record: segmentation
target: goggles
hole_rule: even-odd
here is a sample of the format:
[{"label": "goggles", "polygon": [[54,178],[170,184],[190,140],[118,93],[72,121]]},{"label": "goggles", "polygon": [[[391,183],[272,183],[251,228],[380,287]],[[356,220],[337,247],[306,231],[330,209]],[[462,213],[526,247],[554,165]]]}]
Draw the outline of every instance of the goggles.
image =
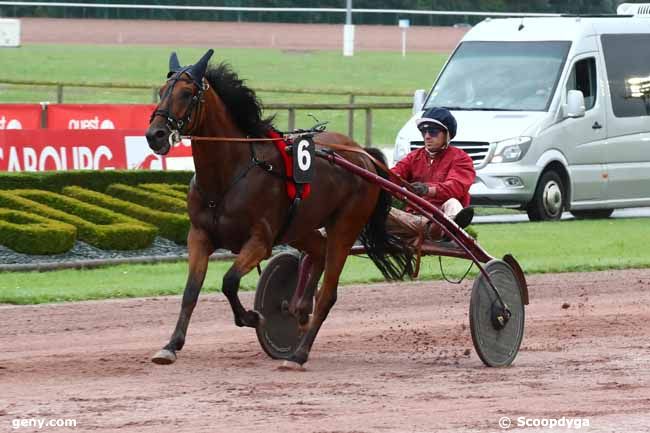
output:
[{"label": "goggles", "polygon": [[439,127],[440,126],[432,125],[422,125],[418,128],[423,136],[428,132],[430,136],[435,137],[439,134],[445,130]]}]

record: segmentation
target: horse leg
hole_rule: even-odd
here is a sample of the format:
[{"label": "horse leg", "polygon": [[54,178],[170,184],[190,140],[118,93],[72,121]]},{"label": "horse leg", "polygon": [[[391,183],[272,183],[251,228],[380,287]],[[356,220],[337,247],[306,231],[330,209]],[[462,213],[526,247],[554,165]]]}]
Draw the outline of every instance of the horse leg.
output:
[{"label": "horse leg", "polygon": [[327,229],[328,236],[326,250],[326,258],[324,279],[316,299],[316,305],[307,330],[294,353],[283,366],[290,368],[294,365],[302,365],[307,362],[310,350],[321,327],[337,299],[337,290],[339,278],[351,247],[352,247],[361,228],[352,226],[346,226],[342,224],[349,224],[344,217],[340,217],[334,230]]},{"label": "horse leg", "polygon": [[229,302],[233,311],[235,324],[240,327],[244,326],[256,328],[260,324],[261,317],[258,312],[251,310],[245,310],[238,296],[238,292],[241,278],[258,265],[262,259],[269,257],[271,252],[271,243],[260,236],[259,231],[254,231],[252,237],[246,242],[237,257],[234,263],[224,276],[223,281],[222,290]]},{"label": "horse leg", "polygon": [[159,364],[172,364],[176,359],[176,351],[180,351],[184,345],[186,334],[190,319],[197,302],[199,294],[203,284],[207,269],[209,257],[214,250],[212,243],[205,231],[191,227],[188,236],[188,257],[189,271],[184,293],[180,312],[176,327],[168,344],[161,350],[156,353],[152,358],[152,362]]},{"label": "horse leg", "polygon": [[298,320],[302,333],[307,331],[309,319],[309,315],[312,313],[314,296],[317,286],[325,265],[326,239],[319,231],[313,231],[308,235],[295,242],[291,243],[291,246],[306,253],[311,264],[309,271],[309,278],[305,286],[305,290],[302,296],[296,299],[292,299],[290,307],[290,312],[295,315]]}]

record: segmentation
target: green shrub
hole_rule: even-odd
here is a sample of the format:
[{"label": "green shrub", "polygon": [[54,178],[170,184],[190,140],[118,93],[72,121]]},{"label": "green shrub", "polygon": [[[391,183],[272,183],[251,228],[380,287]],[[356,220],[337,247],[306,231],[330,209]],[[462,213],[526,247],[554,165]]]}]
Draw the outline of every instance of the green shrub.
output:
[{"label": "green shrub", "polygon": [[16,190],[11,192],[5,191],[0,191],[0,206],[10,208],[20,209],[74,225],[77,229],[79,238],[84,241],[101,249],[129,250],[145,248],[151,245],[157,233],[157,228],[129,217],[79,201],[73,198],[45,191],[31,190]]},{"label": "green shrub", "polygon": [[155,192],[166,195],[186,201],[188,192],[188,186],[180,185],[174,185],[155,183],[148,183],[144,184],[139,184],[138,187],[149,191]]},{"label": "green shrub", "polygon": [[112,196],[150,208],[173,213],[186,214],[187,210],[186,201],[166,195],[122,184],[114,184],[109,186],[106,193]]},{"label": "green shrub", "polygon": [[189,217],[185,214],[179,214],[155,210],[133,203],[112,197],[106,194],[93,191],[76,186],[65,187],[63,193],[68,196],[117,212],[154,225],[158,227],[160,236],[171,240],[180,244],[186,244],[187,236],[189,229]]},{"label": "green shrub", "polygon": [[20,253],[33,254],[56,254],[68,251],[73,247],[76,237],[77,229],[72,225],[27,212],[0,208],[0,244]]},{"label": "green shrub", "polygon": [[0,172],[0,190],[27,189],[38,189],[59,192],[66,186],[80,186],[90,189],[103,192],[112,184],[117,183],[125,184],[134,186],[143,183],[155,183],[188,185],[194,173],[190,171],[127,170],[109,170],[103,171],[81,170],[73,171],[41,172],[22,172],[16,173]]},{"label": "green shrub", "polygon": [[189,190],[189,182],[186,184],[169,184],[169,186],[170,188],[176,190],[174,191],[182,192],[186,198]]}]

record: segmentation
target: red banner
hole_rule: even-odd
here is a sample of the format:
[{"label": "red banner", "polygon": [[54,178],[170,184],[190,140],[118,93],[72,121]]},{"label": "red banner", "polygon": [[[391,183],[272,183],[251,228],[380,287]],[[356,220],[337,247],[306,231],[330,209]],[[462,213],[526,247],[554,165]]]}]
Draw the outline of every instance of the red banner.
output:
[{"label": "red banner", "polygon": [[47,129],[40,129],[42,108],[36,104],[0,104],[0,171],[12,172],[91,169],[98,170],[123,169],[151,169],[194,170],[190,141],[186,140],[176,146],[164,157],[156,155],[150,150],[144,136],[154,105],[58,104],[49,105],[47,111]]},{"label": "red banner", "polygon": [[24,131],[6,131],[0,134],[0,170],[12,172],[89,169],[122,169],[127,167],[124,143],[124,135],[120,133],[110,132],[79,131],[72,133],[65,131],[28,130]]},{"label": "red banner", "polygon": [[37,129],[41,127],[41,115],[42,109],[40,104],[0,104],[0,130],[33,129]]},{"label": "red banner", "polygon": [[146,129],[149,123],[150,117],[156,105],[150,104],[126,104],[122,105],[108,104],[50,104],[47,109],[47,129],[99,130],[122,129]]},{"label": "red banner", "polygon": [[72,170],[86,169],[99,170],[124,169],[194,170],[190,141],[186,140],[176,146],[164,157],[155,154],[151,151],[145,138],[143,130],[91,131],[93,130],[79,131],[53,130],[40,129],[42,130],[30,130],[0,131],[0,171],[18,172],[27,171]]}]

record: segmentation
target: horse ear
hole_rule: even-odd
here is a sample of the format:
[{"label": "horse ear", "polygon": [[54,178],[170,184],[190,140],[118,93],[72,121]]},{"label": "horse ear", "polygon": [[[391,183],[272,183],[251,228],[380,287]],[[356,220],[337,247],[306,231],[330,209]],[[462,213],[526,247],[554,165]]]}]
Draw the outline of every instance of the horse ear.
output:
[{"label": "horse ear", "polygon": [[175,72],[181,69],[181,66],[178,58],[176,52],[172,52],[170,56],[169,63],[169,71],[171,72]]},{"label": "horse ear", "polygon": [[197,63],[192,66],[191,73],[192,77],[199,80],[203,77],[207,68],[208,62],[212,55],[213,55],[214,51],[213,49],[209,49]]}]

